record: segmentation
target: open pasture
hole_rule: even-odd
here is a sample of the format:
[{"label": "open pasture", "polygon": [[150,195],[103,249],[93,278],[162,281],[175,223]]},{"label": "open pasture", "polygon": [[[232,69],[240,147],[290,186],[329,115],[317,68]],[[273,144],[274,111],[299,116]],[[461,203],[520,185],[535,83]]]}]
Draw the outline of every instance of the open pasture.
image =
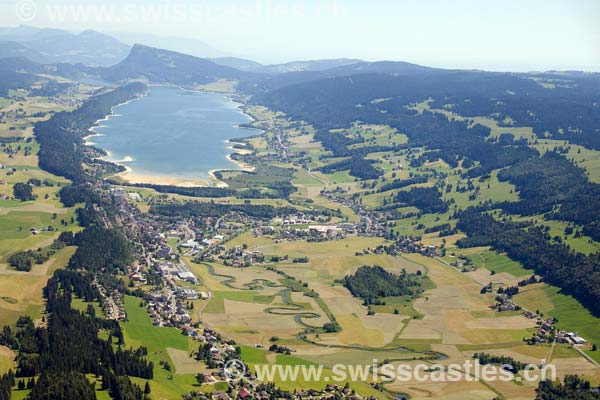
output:
[{"label": "open pasture", "polygon": [[[153,398],[160,399],[171,399],[180,396],[181,392],[195,390],[195,373],[189,373],[194,368],[194,363],[198,365],[198,369],[202,368],[203,364],[183,356],[190,353],[199,344],[194,342],[175,328],[154,327],[150,318],[144,308],[139,306],[140,299],[130,296],[125,296],[124,301],[127,312],[127,321],[121,324],[123,330],[126,347],[146,346],[148,350],[148,359],[155,363],[154,377],[151,383]],[[159,366],[159,361],[167,361],[174,370],[170,372]],[[144,387],[145,380],[137,378],[131,379]]]},{"label": "open pasture", "polygon": [[41,265],[34,265],[30,272],[19,272],[4,264],[0,264],[0,326],[7,324],[13,324],[20,315],[29,315],[35,320],[40,318],[44,305],[44,301],[42,295],[42,289],[45,287],[48,280],[56,269],[64,267],[75,250],[72,246],[60,250],[45,263]]},{"label": "open pasture", "polygon": [[414,308],[424,316],[421,320],[411,320],[400,336],[405,339],[437,339],[446,344],[477,344],[507,342],[521,339],[530,335],[528,330],[534,326],[533,322],[521,316],[515,316],[488,318],[475,318],[472,311],[487,311],[493,300],[491,296],[479,294],[481,286],[464,274],[434,259],[416,255],[405,256],[411,261],[424,264],[428,269],[428,275],[436,287],[426,292],[425,296],[415,301]]}]

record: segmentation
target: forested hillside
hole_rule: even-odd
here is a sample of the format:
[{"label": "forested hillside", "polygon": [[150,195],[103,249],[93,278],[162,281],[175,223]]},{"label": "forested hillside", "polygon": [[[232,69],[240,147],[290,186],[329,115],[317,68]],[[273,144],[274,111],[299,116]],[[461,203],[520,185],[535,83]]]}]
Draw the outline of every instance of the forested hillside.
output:
[{"label": "forested hillside", "polygon": [[[364,148],[352,146],[361,141],[330,130],[350,127],[357,122],[389,126],[408,136],[408,143],[393,150],[423,148],[418,156],[411,158],[411,166],[418,167],[441,160],[457,170],[463,179],[484,181],[496,170],[499,181],[515,185],[519,200],[494,203],[459,214],[458,228],[469,235],[458,243],[462,246],[491,246],[544,276],[548,281],[576,297],[591,310],[598,314],[600,259],[595,255],[583,256],[539,229],[491,217],[481,211],[499,209],[508,215],[523,217],[541,215],[548,219],[581,226],[579,233],[599,240],[600,185],[591,182],[587,173],[558,151],[538,152],[537,139],[552,138],[598,150],[600,144],[600,76],[596,74],[562,73],[537,75],[420,69],[415,68],[405,75],[387,71],[321,78],[256,94],[252,101],[283,112],[295,119],[307,121],[316,128],[315,139],[336,156],[353,156],[347,160],[330,164],[320,169],[325,172],[347,169],[371,152],[388,151],[385,147]],[[383,209],[388,210],[404,206],[414,206],[424,213],[445,213],[450,205],[441,199],[442,193],[434,188],[410,188],[415,183],[425,181],[421,176],[407,179],[381,183],[380,192],[408,186],[410,190],[400,190]],[[477,122],[483,116],[503,128],[526,126],[532,128],[534,137],[526,139],[509,134],[494,137],[490,125]],[[362,166],[360,179],[374,179],[378,176]],[[440,182],[440,187],[448,192],[455,189]]]},{"label": "forested hillside", "polygon": [[42,168],[57,175],[66,177],[74,181],[81,182],[85,177],[85,173],[81,165],[86,159],[83,143],[83,138],[89,134],[89,130],[97,121],[110,113],[112,107],[134,98],[143,94],[147,87],[141,83],[132,83],[110,92],[94,97],[73,112],[67,112],[59,113],[49,120],[38,123],[33,131],[40,145],[39,161]]}]

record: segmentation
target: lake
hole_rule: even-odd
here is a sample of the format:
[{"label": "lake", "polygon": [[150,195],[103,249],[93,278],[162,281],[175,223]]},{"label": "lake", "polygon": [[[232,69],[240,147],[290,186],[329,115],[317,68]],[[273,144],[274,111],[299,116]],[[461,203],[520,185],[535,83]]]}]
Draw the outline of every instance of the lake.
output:
[{"label": "lake", "polygon": [[109,152],[107,159],[125,165],[135,174],[160,177],[171,177],[190,180],[207,179],[211,170],[220,169],[240,169],[237,165],[226,158],[232,151],[226,139],[246,137],[257,134],[256,130],[237,126],[252,120],[247,115],[243,114],[236,103],[226,96],[219,94],[187,91],[171,87],[150,87],[148,95],[140,99],[115,107],[111,116],[99,122],[99,126],[94,129],[95,135],[89,138],[88,142]]}]

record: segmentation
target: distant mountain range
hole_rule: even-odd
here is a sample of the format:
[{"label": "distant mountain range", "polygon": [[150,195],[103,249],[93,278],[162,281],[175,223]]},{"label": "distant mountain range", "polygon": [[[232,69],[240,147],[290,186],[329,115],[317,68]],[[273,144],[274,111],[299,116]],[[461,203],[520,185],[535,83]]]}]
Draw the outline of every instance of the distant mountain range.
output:
[{"label": "distant mountain range", "polygon": [[76,34],[62,30],[42,28],[38,28],[22,25],[15,28],[0,28],[0,56],[4,58],[21,56],[40,63],[68,63],[75,64],[80,63],[92,66],[109,66],[118,63],[128,55],[131,47],[107,35],[95,31],[89,30]]},{"label": "distant mountain range", "polygon": [[104,79],[110,81],[122,81],[132,79],[142,79],[154,83],[164,83],[182,85],[192,85],[209,83],[219,79],[230,80],[237,80],[246,77],[247,73],[230,67],[216,64],[209,60],[167,50],[159,49],[137,44],[132,49],[129,55],[121,62],[111,67],[97,69],[96,72]]},{"label": "distant mountain range", "polygon": [[37,63],[45,63],[48,61],[47,58],[40,53],[17,42],[13,41],[0,40],[0,59],[17,58],[25,58],[29,60],[33,61]]},{"label": "distant mountain range", "polygon": [[145,33],[125,32],[107,32],[105,33],[128,45],[131,47],[136,44],[141,44],[152,47],[169,50],[201,58],[208,58],[227,57],[232,55],[215,48],[208,44],[200,40],[188,38],[174,37],[163,37]]},{"label": "distant mountain range", "polygon": [[232,67],[243,71],[258,72],[268,74],[274,74],[294,72],[316,72],[358,63],[363,63],[364,61],[357,59],[336,59],[318,60],[296,61],[280,64],[264,65],[251,60],[233,57],[219,57],[210,60],[218,64]]},{"label": "distant mountain range", "polygon": [[0,29],[0,57],[5,64],[15,65],[15,70],[32,74],[59,72],[64,76],[74,78],[85,76],[99,78],[108,82],[122,82],[136,78],[150,83],[171,84],[190,87],[220,80],[234,80],[239,82],[238,89],[250,94],[267,93],[283,87],[321,79],[366,74],[381,74],[402,75],[434,71],[434,69],[404,62],[367,62],[356,59],[339,59],[296,61],[282,64],[266,65],[247,59],[231,57],[202,58],[174,51],[136,44],[131,48],[111,37],[90,30],[77,34],[51,29],[41,29],[22,26],[17,28]]},{"label": "distant mountain range", "polygon": [[155,83],[166,83],[191,86],[221,80],[235,80],[240,81],[241,88],[250,93],[273,90],[281,86],[324,78],[362,74],[379,74],[402,75],[431,72],[435,69],[405,62],[368,62],[346,59],[301,61],[278,65],[264,65],[248,60],[233,57],[210,59],[200,58],[172,51],[136,44],[126,59],[112,67],[96,69],[96,73],[108,81],[123,81],[133,79],[142,79]]},{"label": "distant mountain range", "polygon": [[174,37],[161,37],[149,34],[137,33],[113,32],[109,35],[91,30],[86,30],[80,33],[74,33],[62,30],[21,25],[17,27],[0,28],[0,59],[20,57],[26,58],[37,63],[48,64],[64,63],[79,64],[95,67],[111,67],[126,59],[136,43],[151,47],[163,49],[208,60],[218,65],[237,69],[241,71],[268,74],[280,74],[292,72],[316,72],[363,62],[357,59],[343,59],[296,61],[280,64],[266,65],[247,59],[229,56],[225,53],[199,40]]}]

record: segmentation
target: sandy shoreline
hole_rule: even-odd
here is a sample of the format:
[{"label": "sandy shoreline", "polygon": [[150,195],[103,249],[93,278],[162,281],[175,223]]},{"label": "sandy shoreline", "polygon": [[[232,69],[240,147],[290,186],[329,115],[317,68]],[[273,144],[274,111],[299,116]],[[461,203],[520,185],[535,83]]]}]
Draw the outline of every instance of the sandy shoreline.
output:
[{"label": "sandy shoreline", "polygon": [[[106,161],[111,162],[125,168],[125,170],[112,176],[129,184],[148,184],[187,187],[209,186],[222,187],[228,187],[228,184],[218,179],[215,174],[218,171],[232,170],[225,168],[214,169],[208,172],[209,178],[207,179],[182,178],[137,172],[123,163],[134,160],[130,157],[127,157],[123,160],[111,160],[111,153],[105,149],[101,149],[107,153],[102,159]],[[114,111],[117,107],[139,100],[148,95],[149,91],[146,91],[143,95],[111,107],[111,113],[95,122],[94,126],[90,130],[91,134],[83,138],[85,145],[93,146],[94,144],[90,139],[103,135],[95,132],[94,130],[102,126],[101,122],[109,120],[111,117],[118,116]],[[244,144],[241,141],[237,142],[228,139],[224,142],[231,145],[226,148],[233,153],[226,155],[226,159],[230,162],[238,166],[239,170],[243,171],[252,172],[256,169],[253,165],[236,160],[232,158],[232,154],[248,154],[252,152],[244,149],[238,149],[233,146],[236,144]],[[224,97],[229,97],[233,103],[238,104],[238,110],[252,120],[257,120],[247,113],[243,103],[236,101],[230,96],[224,94]],[[183,90],[204,93],[208,93],[204,91],[197,91],[170,85],[164,85],[178,88]],[[261,129],[254,128],[247,128],[259,131]],[[155,86],[164,86],[162,85],[149,85],[150,87]]]},{"label": "sandy shoreline", "polygon": [[126,170],[113,176],[127,183],[134,184],[146,184],[172,186],[187,187],[209,186],[209,181],[197,179],[179,178],[170,176],[162,176],[140,173],[133,171],[130,167],[124,166]]}]

